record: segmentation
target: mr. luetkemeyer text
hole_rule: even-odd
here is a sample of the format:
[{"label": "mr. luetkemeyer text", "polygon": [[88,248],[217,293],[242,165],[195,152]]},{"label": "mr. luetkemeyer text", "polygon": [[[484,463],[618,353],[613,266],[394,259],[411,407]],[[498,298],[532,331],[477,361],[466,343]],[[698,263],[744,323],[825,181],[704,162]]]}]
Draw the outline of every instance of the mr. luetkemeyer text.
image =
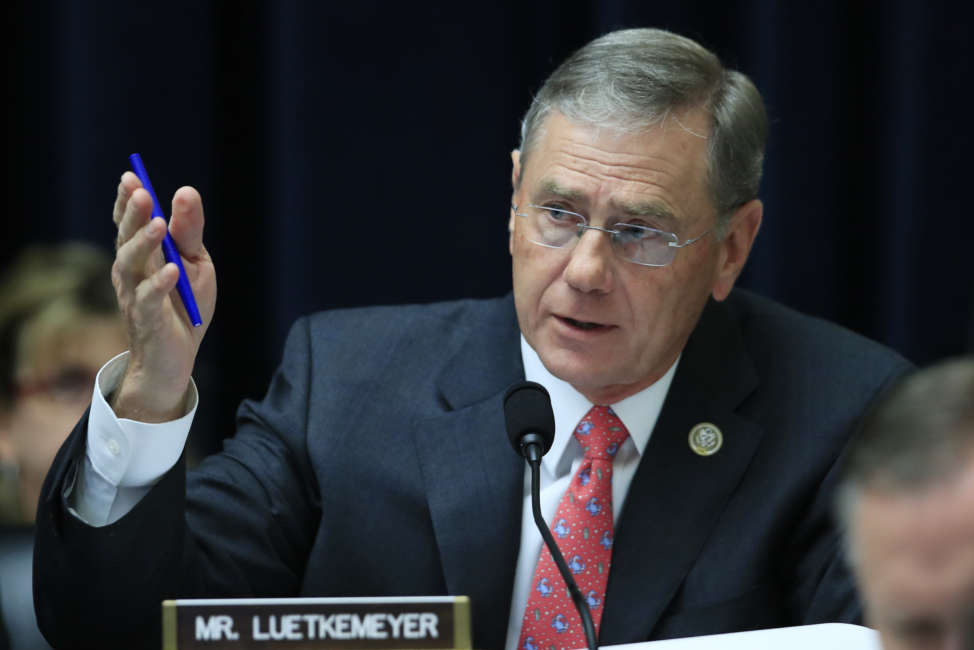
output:
[{"label": "mr. luetkemeyer text", "polygon": [[[399,614],[383,613],[357,614],[353,613],[311,614],[253,615],[250,638],[255,641],[265,641],[333,639],[342,640],[367,639],[435,639],[439,637],[439,620],[436,614],[429,612],[410,612]],[[240,639],[229,617],[222,617],[219,625],[214,625],[213,617],[196,616],[195,624],[196,640],[212,640],[215,636],[230,639]],[[214,635],[215,628],[220,628],[220,634]]]}]

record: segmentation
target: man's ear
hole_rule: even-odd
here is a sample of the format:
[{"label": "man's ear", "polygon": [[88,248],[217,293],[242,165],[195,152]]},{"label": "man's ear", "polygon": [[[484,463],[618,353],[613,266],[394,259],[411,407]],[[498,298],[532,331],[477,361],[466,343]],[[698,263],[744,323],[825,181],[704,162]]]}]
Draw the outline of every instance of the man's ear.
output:
[{"label": "man's ear", "polygon": [[762,221],[763,213],[763,205],[760,200],[755,199],[746,203],[736,210],[729,221],[727,232],[718,244],[720,248],[715,280],[712,292],[714,298],[719,301],[724,300],[729,294],[746,262]]},{"label": "man's ear", "polygon": [[512,175],[511,180],[514,191],[518,189],[521,171],[520,158],[521,150],[516,149],[511,152],[512,166]]}]

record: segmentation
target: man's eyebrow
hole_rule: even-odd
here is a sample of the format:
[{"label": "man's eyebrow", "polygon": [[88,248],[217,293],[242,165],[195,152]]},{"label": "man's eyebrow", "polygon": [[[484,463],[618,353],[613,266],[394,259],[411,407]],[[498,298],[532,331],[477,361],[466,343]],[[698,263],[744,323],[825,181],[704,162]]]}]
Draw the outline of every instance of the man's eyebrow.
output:
[{"label": "man's eyebrow", "polygon": [[[662,226],[674,229],[681,224],[681,220],[665,205],[656,201],[638,201],[632,202],[612,200],[611,204],[614,214],[620,218],[643,217],[649,218]],[[539,184],[539,189],[533,200],[539,203],[543,198],[554,197],[559,198],[576,205],[586,202],[587,198],[583,191],[563,186],[553,179],[543,179]],[[578,208],[583,210],[585,205]]]},{"label": "man's eyebrow", "polygon": [[584,199],[584,193],[579,190],[571,189],[561,185],[556,181],[552,179],[545,179],[540,182],[537,197],[546,196],[552,196],[572,202],[577,202]]},{"label": "man's eyebrow", "polygon": [[664,205],[660,203],[651,201],[639,202],[622,202],[613,200],[611,203],[613,210],[623,216],[630,217],[648,217],[661,224],[675,227],[680,224],[680,220]]}]

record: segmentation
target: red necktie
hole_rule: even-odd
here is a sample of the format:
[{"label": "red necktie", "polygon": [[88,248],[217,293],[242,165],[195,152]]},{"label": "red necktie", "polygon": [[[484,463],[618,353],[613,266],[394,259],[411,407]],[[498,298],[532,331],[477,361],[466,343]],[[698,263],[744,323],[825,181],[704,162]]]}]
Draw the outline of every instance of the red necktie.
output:
[{"label": "red necktie", "polygon": [[[551,529],[565,560],[589,606],[597,636],[602,615],[605,591],[610,565],[613,536],[612,477],[612,459],[628,435],[628,431],[609,406],[594,406],[581,420],[573,434],[583,448],[584,458],[559,504]],[[542,546],[522,624],[521,635],[518,644],[519,650],[543,650],[587,647],[583,626],[559,572],[546,546]]]}]

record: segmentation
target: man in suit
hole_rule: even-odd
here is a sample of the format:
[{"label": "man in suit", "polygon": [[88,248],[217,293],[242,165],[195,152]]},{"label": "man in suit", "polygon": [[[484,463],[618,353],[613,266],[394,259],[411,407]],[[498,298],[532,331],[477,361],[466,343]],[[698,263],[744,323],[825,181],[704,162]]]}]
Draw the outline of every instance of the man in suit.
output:
[{"label": "man in suit", "polygon": [[[501,399],[508,385],[525,377],[543,383],[551,393],[557,434],[543,467],[543,510],[550,519],[586,481],[593,451],[571,432],[587,432],[595,411],[624,433],[612,449],[601,498],[615,522],[604,532],[609,581],[590,592],[601,644],[858,618],[858,606],[829,517],[833,466],[859,413],[907,363],[879,345],[733,288],[763,217],[757,196],[766,130],[764,107],[753,84],[693,41],[660,30],[626,30],[599,38],[568,59],[545,83],[525,117],[520,148],[513,153],[510,247],[514,293],[501,299],[323,313],[297,322],[265,400],[241,406],[236,437],[187,477],[179,455],[197,397],[190,379],[195,354],[214,309],[215,275],[202,241],[202,199],[189,187],[176,192],[170,224],[203,314],[204,328],[192,328],[171,296],[178,272],[155,259],[165,224],[150,220],[151,200],[132,174],[123,175],[115,207],[119,246],[114,276],[132,350],[102,369],[88,422],[81,422],[52,466],[40,507],[36,590],[39,621],[56,645],[71,645],[72,635],[106,646],[137,642],[157,622],[159,599],[173,596],[466,594],[472,597],[475,646],[522,648],[553,632],[535,599],[545,553],[530,521],[523,463],[511,452],[504,430]],[[549,643],[562,643],[566,617]]]},{"label": "man in suit", "polygon": [[913,374],[896,385],[871,413],[850,446],[838,489],[837,510],[846,534],[846,551],[861,587],[867,618],[878,630],[885,650],[958,650],[974,647],[974,434],[974,357],[950,359]]}]

